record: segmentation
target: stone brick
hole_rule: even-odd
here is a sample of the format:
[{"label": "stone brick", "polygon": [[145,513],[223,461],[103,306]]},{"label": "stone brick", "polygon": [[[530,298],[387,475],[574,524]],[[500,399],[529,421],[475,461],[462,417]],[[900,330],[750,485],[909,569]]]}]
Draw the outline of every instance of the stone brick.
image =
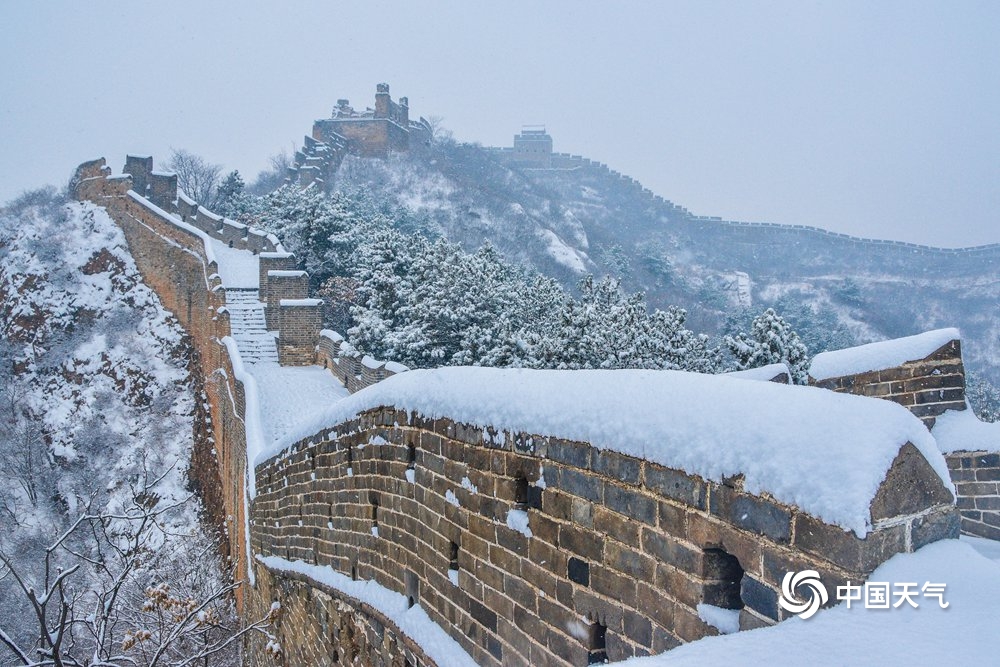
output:
[{"label": "stone brick", "polygon": [[595,502],[603,502],[605,482],[587,473],[568,468],[561,468],[558,483],[560,488],[573,495]]},{"label": "stone brick", "polygon": [[790,511],[771,502],[736,491],[725,486],[713,486],[711,494],[710,509],[711,513],[724,519],[733,525],[768,537],[780,543],[788,543],[791,535],[791,515]]},{"label": "stone brick", "polygon": [[674,470],[657,465],[648,463],[644,468],[643,483],[646,488],[696,508],[704,510],[707,506],[707,487],[703,481],[679,471]]},{"label": "stone brick", "polygon": [[591,588],[597,592],[622,602],[626,604],[635,597],[636,581],[615,571],[609,567],[601,566],[591,566]]},{"label": "stone brick", "polygon": [[625,611],[623,618],[623,634],[630,640],[640,645],[648,648],[652,646],[652,624],[648,618],[632,611]]},{"label": "stone brick", "polygon": [[589,444],[552,438],[548,440],[548,458],[556,462],[582,469],[586,469],[590,467],[591,455],[592,448]]},{"label": "stone brick", "polygon": [[625,544],[638,544],[642,524],[637,523],[618,513],[607,509],[601,506],[596,506],[592,509],[594,514],[593,523],[593,528],[597,531],[615,539]]},{"label": "stone brick", "polygon": [[675,612],[675,624],[674,631],[679,638],[686,642],[694,641],[702,638],[706,636],[713,636],[718,634],[717,630],[707,624],[699,618],[695,610],[682,606],[677,606]]},{"label": "stone brick", "polygon": [[595,450],[593,456],[593,470],[619,481],[635,485],[639,483],[641,470],[641,460],[609,450]]},{"label": "stone brick", "polygon": [[742,609],[740,612],[739,621],[739,628],[741,631],[757,629],[765,627],[768,627],[772,624],[746,609]]},{"label": "stone brick", "polygon": [[677,537],[682,538],[686,535],[686,512],[684,508],[675,504],[661,500],[658,505],[659,519],[658,524],[661,530]]},{"label": "stone brick", "polygon": [[600,562],[603,556],[604,540],[595,534],[572,525],[562,524],[560,528],[559,541],[560,547],[583,559]]},{"label": "stone brick", "polygon": [[746,576],[742,579],[741,592],[741,597],[745,605],[763,616],[778,621],[779,610],[778,605],[778,595],[776,591],[752,577]]},{"label": "stone brick", "polygon": [[681,542],[675,538],[664,535],[653,529],[644,528],[642,532],[642,547],[645,552],[662,562],[692,573],[698,572],[701,568],[701,552]]},{"label": "stone brick", "polygon": [[944,511],[937,512],[914,519],[911,530],[911,549],[915,551],[925,545],[942,539],[958,539],[960,531],[961,518],[956,508],[949,508]]},{"label": "stone brick", "polygon": [[[975,480],[980,481],[1000,481],[1000,468],[979,468],[975,470]],[[958,481],[953,478],[953,481]],[[965,472],[971,472],[970,470]]]},{"label": "stone brick", "polygon": [[702,600],[702,583],[689,573],[684,572],[674,567],[661,564],[657,566],[655,582],[656,586],[676,601],[693,609]]},{"label": "stone brick", "polygon": [[627,575],[642,581],[649,581],[653,578],[655,565],[652,558],[631,548],[609,540],[605,545],[605,557],[604,562],[608,565]]},{"label": "stone brick", "polygon": [[980,496],[975,498],[975,505],[976,509],[981,510],[997,511],[1000,510],[1000,496]]},{"label": "stone brick", "polygon": [[628,517],[632,520],[636,520],[651,525],[656,525],[658,513],[657,501],[652,497],[615,484],[608,484],[605,488],[605,496],[604,501],[608,508]]},{"label": "stone brick", "polygon": [[567,575],[572,582],[585,586],[589,586],[590,576],[590,567],[588,562],[575,557],[570,557],[568,563],[568,570]]},{"label": "stone brick", "polygon": [[952,504],[954,500],[950,492],[945,488],[937,474],[913,445],[907,442],[902,448],[892,464],[871,505],[871,513],[872,521],[918,513],[926,508],[941,504]]}]

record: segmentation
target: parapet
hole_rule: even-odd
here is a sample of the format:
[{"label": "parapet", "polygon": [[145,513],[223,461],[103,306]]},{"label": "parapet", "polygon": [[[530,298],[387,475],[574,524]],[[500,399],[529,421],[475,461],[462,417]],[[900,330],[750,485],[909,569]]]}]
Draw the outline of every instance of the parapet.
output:
[{"label": "parapet", "polygon": [[880,398],[902,405],[923,421],[932,432],[939,448],[945,455],[951,478],[956,488],[956,504],[961,513],[961,530],[965,533],[1000,541],[1000,424],[981,423],[967,406],[965,395],[965,372],[961,354],[961,341],[958,329],[946,328],[901,338],[815,355],[810,370],[810,384],[836,391]]},{"label": "parapet", "polygon": [[[433,621],[448,629],[479,665],[544,664],[553,655],[573,666],[658,652],[718,632],[699,617],[699,604],[731,609],[744,629],[772,624],[791,615],[777,604],[785,572],[815,569],[830,590],[849,581],[858,582],[889,557],[957,533],[958,525],[944,461],[922,423],[900,407],[875,400],[774,383],[665,371],[535,371],[520,369],[444,368],[397,374],[340,402],[257,460],[252,542],[269,567],[291,568],[302,562],[381,585],[418,603]],[[455,626],[459,609],[472,615],[465,626]]]},{"label": "parapet", "polygon": [[125,165],[122,170],[124,174],[128,174],[132,176],[133,190],[142,196],[147,196],[150,177],[153,170],[153,160],[152,156],[146,155],[127,155]]},{"label": "parapet", "polygon": [[924,421],[928,428],[933,427],[935,418],[949,410],[964,410],[966,406],[964,389],[965,373],[961,353],[960,335],[957,329],[947,328],[907,337],[818,354],[813,358],[810,368],[810,384],[836,391],[887,399],[902,405]]}]

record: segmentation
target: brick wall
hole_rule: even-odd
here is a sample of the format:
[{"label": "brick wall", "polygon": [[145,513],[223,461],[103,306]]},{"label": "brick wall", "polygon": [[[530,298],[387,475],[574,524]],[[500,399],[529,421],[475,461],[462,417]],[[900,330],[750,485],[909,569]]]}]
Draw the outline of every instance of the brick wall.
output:
[{"label": "brick wall", "polygon": [[[907,362],[901,366],[820,381],[810,380],[813,385],[838,391],[881,398],[901,404],[923,420],[931,430],[937,417],[947,410],[966,410],[965,374],[960,341],[954,339],[923,359]],[[1000,453],[984,451],[959,451],[946,456],[951,478],[956,487],[957,497],[956,502],[961,514],[961,530],[965,533],[1000,540]]]},{"label": "brick wall", "polygon": [[[74,196],[104,206],[114,221],[123,229],[130,251],[145,282],[156,292],[164,307],[174,314],[189,335],[192,347],[192,371],[201,376],[209,411],[198,415],[191,476],[202,490],[211,517],[224,518],[225,524],[216,527],[229,538],[226,550],[231,555],[237,581],[248,577],[244,534],[245,510],[243,481],[246,473],[245,396],[242,383],[236,380],[232,360],[219,340],[230,333],[228,314],[224,311],[225,293],[217,276],[218,268],[206,255],[203,239],[195,233],[175,224],[161,211],[128,192],[132,185],[132,178],[107,177],[109,171],[103,159],[82,165],[74,179]],[[241,588],[236,594],[241,605],[244,592]],[[207,464],[206,457],[215,459]]]},{"label": "brick wall", "polygon": [[[423,667],[434,664],[414,641],[401,632],[391,620],[370,606],[295,574],[274,575],[263,567],[258,567],[257,589],[250,615],[255,618],[264,616],[272,600],[281,600],[281,612],[270,631],[276,636],[283,650],[281,664],[315,667],[331,667],[345,665],[371,665]],[[250,667],[273,667],[275,661],[264,649],[262,637],[252,636],[245,653],[244,664]]]},{"label": "brick wall", "polygon": [[928,428],[932,428],[936,417],[948,410],[962,410],[966,408],[964,392],[965,373],[961,355],[961,342],[954,339],[923,359],[909,361],[898,367],[817,381],[810,378],[810,384],[835,391],[887,399],[902,405],[924,421]]},{"label": "brick wall", "polygon": [[969,534],[996,540],[1000,540],[1000,453],[982,451],[949,453],[946,458],[951,476],[958,493],[957,504],[961,514],[961,524],[962,532]]},{"label": "brick wall", "polygon": [[268,330],[277,330],[280,322],[279,302],[283,300],[308,298],[309,277],[307,272],[298,270],[269,270],[266,275],[266,294],[261,297],[265,304],[265,322]]},{"label": "brick wall", "polygon": [[351,346],[337,332],[322,330],[316,348],[315,363],[329,370],[342,382],[349,392],[353,393],[395,374],[409,369],[405,366],[395,362],[388,362],[376,360],[369,356],[361,354]]},{"label": "brick wall", "polygon": [[278,302],[279,314],[278,358],[281,366],[307,366],[315,363],[317,345],[322,324],[322,300],[301,298],[302,299],[283,299]]},{"label": "brick wall", "polygon": [[[579,442],[506,433],[377,408],[306,440],[256,468],[258,494],[253,509],[252,540],[256,553],[324,565],[403,593],[409,579],[417,580],[421,607],[483,665],[584,665],[601,650],[610,661],[660,651],[717,632],[700,620],[694,607],[701,602],[732,607],[743,605],[741,624],[744,629],[774,623],[786,614],[777,605],[781,579],[787,570],[817,569],[828,587],[861,579],[889,556],[958,532],[958,520],[949,494],[911,444],[902,449],[872,507],[877,529],[863,540],[773,500],[744,493],[739,478],[720,484]],[[511,510],[526,511],[531,538],[507,525]],[[591,640],[603,634],[603,649]],[[457,587],[448,577],[457,568]]]}]

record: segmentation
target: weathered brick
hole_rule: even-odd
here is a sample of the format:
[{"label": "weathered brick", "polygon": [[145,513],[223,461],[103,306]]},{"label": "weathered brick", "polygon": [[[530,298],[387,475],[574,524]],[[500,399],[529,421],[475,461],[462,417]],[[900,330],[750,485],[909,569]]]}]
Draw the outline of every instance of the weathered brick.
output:
[{"label": "weathered brick", "polygon": [[568,570],[567,575],[572,582],[585,586],[589,586],[590,574],[590,567],[588,562],[575,557],[570,557],[568,563]]},{"label": "weathered brick", "polygon": [[632,519],[651,525],[656,525],[657,517],[657,501],[652,497],[615,484],[608,484],[605,488],[605,503],[609,509],[616,511]]},{"label": "weathered brick", "polygon": [[959,538],[961,519],[956,509],[950,507],[948,510],[919,517],[913,520],[911,531],[911,550],[916,550],[929,543],[943,539],[955,539]]},{"label": "weathered brick", "polygon": [[616,542],[610,541],[605,543],[605,564],[616,569],[621,572],[637,579],[648,581],[652,579],[655,565],[652,558],[630,547],[621,545]]},{"label": "weathered brick", "polygon": [[626,544],[637,544],[639,540],[639,535],[642,524],[629,520],[624,516],[600,506],[594,506],[593,526],[595,530]]},{"label": "weathered brick", "polygon": [[741,597],[745,605],[763,616],[778,621],[779,610],[778,605],[778,595],[776,591],[752,577],[746,576],[742,579],[741,592]]},{"label": "weathered brick", "polygon": [[603,556],[604,540],[595,534],[572,525],[564,524],[560,526],[559,541],[560,547],[584,559],[600,562]]},{"label": "weathered brick", "polygon": [[664,535],[653,529],[644,528],[642,532],[642,547],[644,551],[660,561],[692,573],[700,572],[701,566],[701,554],[700,550],[687,545],[674,538]]},{"label": "weathered brick", "polygon": [[791,512],[786,508],[780,507],[769,501],[736,491],[725,486],[714,486],[711,493],[710,508],[711,513],[724,519],[736,526],[768,537],[780,543],[788,542],[791,535]]},{"label": "weathered brick", "polygon": [[1000,510],[1000,496],[980,496],[975,498],[975,507],[979,510],[991,510],[993,511]]},{"label": "weathered brick", "polygon": [[593,456],[592,467],[594,471],[608,476],[618,481],[636,485],[640,482],[641,460],[610,450],[595,450]]},{"label": "weathered brick", "polygon": [[699,509],[705,509],[707,505],[707,488],[704,481],[679,471],[652,464],[646,463],[643,474],[643,483],[646,488]]},{"label": "weathered brick", "polygon": [[548,440],[548,458],[554,461],[578,468],[585,469],[590,468],[591,454],[592,448],[589,444],[552,438]]},{"label": "weathered brick", "polygon": [[561,468],[558,483],[559,487],[568,493],[598,503],[603,502],[605,482],[587,473],[569,468]]},{"label": "weathered brick", "polygon": [[623,617],[623,633],[627,638],[636,643],[647,648],[652,646],[652,624],[648,618],[630,610],[626,610]]},{"label": "weathered brick", "polygon": [[635,597],[636,581],[605,566],[591,566],[591,588],[600,593],[621,601],[626,604]]}]

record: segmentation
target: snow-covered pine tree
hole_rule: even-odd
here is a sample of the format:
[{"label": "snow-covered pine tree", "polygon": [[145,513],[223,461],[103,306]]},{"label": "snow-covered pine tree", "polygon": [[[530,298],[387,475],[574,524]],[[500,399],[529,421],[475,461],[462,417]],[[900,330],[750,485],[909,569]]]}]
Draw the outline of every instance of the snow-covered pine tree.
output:
[{"label": "snow-covered pine tree", "polygon": [[773,310],[769,308],[752,320],[750,332],[725,336],[725,343],[729,351],[736,360],[737,370],[742,370],[759,367],[774,363],[784,363],[789,366],[794,384],[803,384],[807,383],[809,357],[807,349],[797,334],[785,320]]}]

